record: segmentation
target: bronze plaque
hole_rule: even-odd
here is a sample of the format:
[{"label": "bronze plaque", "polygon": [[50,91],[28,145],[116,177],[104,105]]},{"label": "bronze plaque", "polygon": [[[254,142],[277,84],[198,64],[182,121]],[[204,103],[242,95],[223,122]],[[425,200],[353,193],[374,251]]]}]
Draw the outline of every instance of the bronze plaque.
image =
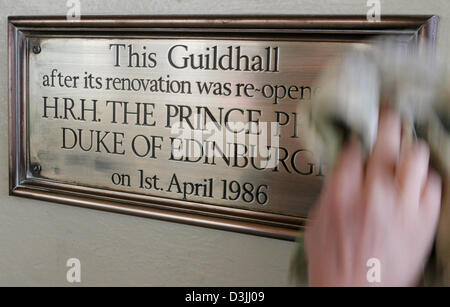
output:
[{"label": "bronze plaque", "polygon": [[433,44],[435,17],[388,17],[379,22],[369,22],[361,17],[270,17],[91,17],[77,21],[67,21],[62,18],[9,18],[10,75],[10,186],[12,194],[113,211],[288,239],[293,239],[303,224],[309,208],[319,193],[326,166],[316,159],[302,143],[305,113],[301,108],[310,103],[315,94],[314,79],[325,65],[353,43],[370,49],[366,39],[377,34],[396,34],[400,44]]}]

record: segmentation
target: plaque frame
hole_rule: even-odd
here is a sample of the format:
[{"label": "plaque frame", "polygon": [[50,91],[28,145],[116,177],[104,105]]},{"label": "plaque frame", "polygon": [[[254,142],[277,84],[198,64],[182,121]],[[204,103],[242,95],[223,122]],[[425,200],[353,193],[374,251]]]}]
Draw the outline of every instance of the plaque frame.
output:
[{"label": "plaque frame", "polygon": [[9,90],[9,191],[11,195],[137,216],[164,220],[287,240],[295,240],[305,225],[306,218],[289,216],[171,199],[86,187],[67,183],[51,182],[39,179],[39,165],[29,165],[27,153],[27,116],[25,108],[27,101],[27,54],[35,47],[33,37],[60,37],[66,35],[73,37],[112,37],[123,34],[138,38],[145,36],[160,37],[218,38],[291,40],[295,39],[313,41],[355,41],[382,34],[406,35],[412,44],[417,44],[420,49],[430,49],[434,52],[438,17],[433,15],[421,16],[383,16],[379,22],[369,22],[365,16],[275,16],[238,16],[82,16],[80,20],[75,21],[67,20],[65,16],[8,16]]}]

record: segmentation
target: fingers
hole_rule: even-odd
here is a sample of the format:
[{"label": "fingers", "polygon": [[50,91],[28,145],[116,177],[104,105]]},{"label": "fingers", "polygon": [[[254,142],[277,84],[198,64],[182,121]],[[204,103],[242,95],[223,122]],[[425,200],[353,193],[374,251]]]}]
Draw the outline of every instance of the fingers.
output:
[{"label": "fingers", "polygon": [[372,152],[369,158],[367,166],[367,172],[364,185],[366,197],[371,200],[365,203],[365,209],[366,215],[372,215],[372,218],[381,218],[386,215],[391,214],[394,209],[392,206],[387,206],[387,204],[393,204],[392,198],[395,193],[395,183],[394,179],[395,169],[397,163],[400,150],[401,136],[401,121],[399,115],[385,108],[380,111],[379,125],[377,139]]},{"label": "fingers", "polygon": [[399,185],[399,190],[400,196],[403,200],[402,203],[408,206],[408,210],[413,210],[410,212],[416,212],[419,206],[423,189],[425,185],[428,175],[428,170],[430,154],[428,146],[422,141],[410,145],[407,149],[403,147],[397,171],[397,177]]},{"label": "fingers", "polygon": [[385,108],[380,111],[378,132],[377,139],[373,149],[373,152],[368,162],[368,172],[374,168],[382,167],[389,170],[393,169],[397,162],[400,150],[401,134],[401,121],[399,115]]},{"label": "fingers", "polygon": [[[363,155],[360,143],[355,137],[344,148],[341,153],[334,168],[333,172],[326,182],[319,202],[319,206],[312,217],[317,219],[307,230],[307,248],[311,249],[319,241],[331,248],[333,254],[326,255],[335,261],[336,274],[340,276],[344,276],[351,266],[353,258],[351,246],[357,233],[351,230],[357,224],[359,210],[354,206],[360,203],[359,199],[362,192],[363,172]],[[329,240],[330,237],[336,237],[336,240]]]},{"label": "fingers", "polygon": [[333,196],[334,200],[333,203],[339,206],[347,206],[354,201],[355,195],[361,194],[361,189],[363,178],[363,155],[360,142],[356,138],[352,138],[347,146],[345,147],[340,156],[335,167],[334,172],[330,179],[331,179],[328,183],[328,188]]}]

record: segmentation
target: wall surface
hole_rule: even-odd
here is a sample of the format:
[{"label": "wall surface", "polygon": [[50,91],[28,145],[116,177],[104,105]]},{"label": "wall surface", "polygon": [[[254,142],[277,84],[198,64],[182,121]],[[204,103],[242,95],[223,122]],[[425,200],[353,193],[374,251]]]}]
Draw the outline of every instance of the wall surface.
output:
[{"label": "wall surface", "polygon": [[[8,153],[6,145],[8,141],[7,52],[7,15],[66,15],[66,0],[0,0],[0,145],[0,189],[0,286],[10,285],[31,286],[57,286],[71,285],[66,280],[66,262],[68,258],[75,257],[81,260],[81,285],[116,286],[276,286],[289,285],[288,273],[289,263],[295,244],[290,242],[129,216],[110,213],[8,196]],[[190,0],[151,1],[137,0],[118,1],[104,0],[81,0],[81,14],[295,14],[367,14],[366,0],[314,0],[292,1],[272,0],[268,1],[246,0]],[[450,30],[450,0],[399,0],[395,1],[381,1],[381,14],[434,14],[440,17],[437,47],[438,55],[447,58],[450,47],[450,38],[447,34]]]}]

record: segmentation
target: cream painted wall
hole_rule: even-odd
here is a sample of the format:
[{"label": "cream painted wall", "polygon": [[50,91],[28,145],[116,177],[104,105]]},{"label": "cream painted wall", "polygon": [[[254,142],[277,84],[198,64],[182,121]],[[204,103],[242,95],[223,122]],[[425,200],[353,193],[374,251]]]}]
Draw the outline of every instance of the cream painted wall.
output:
[{"label": "cream painted wall", "polygon": [[[70,285],[66,280],[66,260],[71,257],[80,258],[82,267],[82,286],[96,285],[201,286],[279,286],[288,285],[288,265],[295,243],[284,241],[116,214],[8,196],[7,103],[7,15],[66,15],[66,0],[0,0],[0,117],[0,166],[0,224],[0,285],[43,286]],[[366,0],[312,0],[294,1],[270,0],[266,1],[248,0],[172,0],[168,1],[120,0],[81,0],[81,14],[339,14],[366,14]],[[403,0],[391,1],[381,0],[382,14],[435,14],[440,16],[437,54],[448,59],[450,43],[450,0]]]}]

